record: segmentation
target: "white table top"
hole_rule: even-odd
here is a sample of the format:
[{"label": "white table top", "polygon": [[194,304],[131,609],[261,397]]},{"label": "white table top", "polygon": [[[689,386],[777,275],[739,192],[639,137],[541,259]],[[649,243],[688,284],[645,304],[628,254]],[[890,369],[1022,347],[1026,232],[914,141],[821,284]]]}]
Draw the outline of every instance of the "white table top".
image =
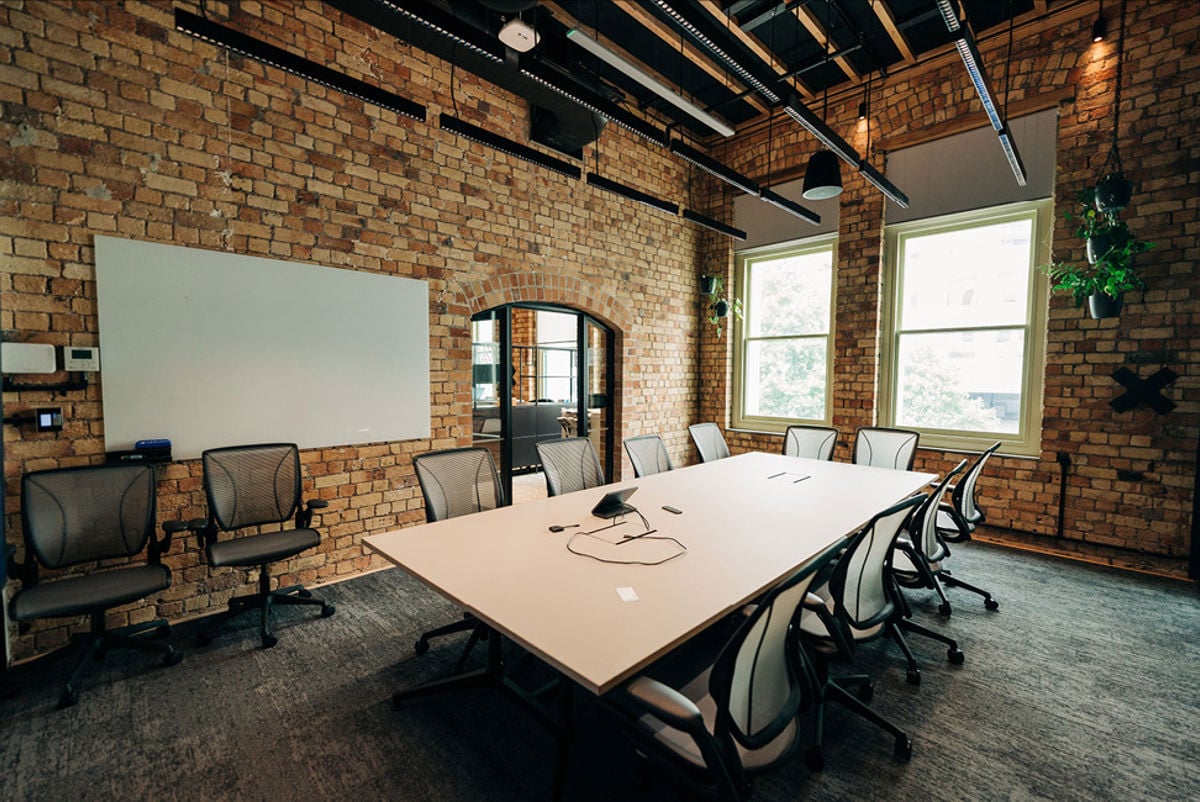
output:
[{"label": "white table top", "polygon": [[[751,453],[599,488],[371,536],[363,541],[596,695],[604,693],[717,620],[757,596],[839,538],[854,532],[875,513],[925,487],[934,475],[759,453]],[[687,547],[687,554],[659,565],[604,564],[566,550],[571,534],[605,525],[589,511],[606,490],[636,485],[639,489],[628,501],[639,508],[659,534],[675,537]],[[653,561],[678,550],[664,541],[631,541],[619,546],[579,536],[573,546],[608,559]],[[644,530],[636,514],[623,525],[597,535],[613,541]],[[633,588],[637,601],[622,601],[617,588]],[[548,524],[582,524],[559,533],[548,532]],[[679,516],[660,509],[663,504],[683,510]]]}]

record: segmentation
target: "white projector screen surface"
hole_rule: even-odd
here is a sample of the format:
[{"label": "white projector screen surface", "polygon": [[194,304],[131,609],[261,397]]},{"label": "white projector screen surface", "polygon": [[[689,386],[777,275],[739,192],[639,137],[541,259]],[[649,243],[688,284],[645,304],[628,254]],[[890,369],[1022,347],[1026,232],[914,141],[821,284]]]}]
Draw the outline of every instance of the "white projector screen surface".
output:
[{"label": "white projector screen surface", "polygon": [[426,281],[152,243],[97,236],[95,246],[105,441],[107,451],[129,449],[140,439],[169,438],[175,459],[196,458],[207,448],[262,442],[293,442],[304,448],[423,438],[430,436],[428,294]]}]

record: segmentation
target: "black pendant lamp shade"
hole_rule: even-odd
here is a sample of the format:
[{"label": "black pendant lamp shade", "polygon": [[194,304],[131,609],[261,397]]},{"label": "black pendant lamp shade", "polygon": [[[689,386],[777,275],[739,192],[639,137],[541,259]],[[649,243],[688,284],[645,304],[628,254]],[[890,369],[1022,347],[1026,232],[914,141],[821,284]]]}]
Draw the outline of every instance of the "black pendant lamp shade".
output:
[{"label": "black pendant lamp shade", "polygon": [[810,158],[806,169],[803,187],[802,197],[808,200],[821,200],[835,197],[842,192],[842,184],[838,157],[832,151],[823,149],[816,152]]}]

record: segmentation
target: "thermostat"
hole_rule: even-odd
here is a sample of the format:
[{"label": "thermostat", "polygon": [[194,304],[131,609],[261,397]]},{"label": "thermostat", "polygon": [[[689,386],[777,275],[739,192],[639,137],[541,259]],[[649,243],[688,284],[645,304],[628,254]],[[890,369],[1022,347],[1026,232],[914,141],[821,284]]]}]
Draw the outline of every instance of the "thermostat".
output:
[{"label": "thermostat", "polygon": [[63,346],[63,368],[67,371],[95,372],[100,370],[99,351],[96,347]]},{"label": "thermostat", "polygon": [[63,427],[63,417],[61,408],[36,408],[34,415],[35,430],[39,432],[54,432],[61,431]]}]

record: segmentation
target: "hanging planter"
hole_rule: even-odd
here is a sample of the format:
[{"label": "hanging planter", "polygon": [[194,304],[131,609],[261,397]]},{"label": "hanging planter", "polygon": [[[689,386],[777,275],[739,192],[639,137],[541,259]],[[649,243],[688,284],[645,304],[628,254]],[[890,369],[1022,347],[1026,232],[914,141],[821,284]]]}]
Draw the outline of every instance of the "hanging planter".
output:
[{"label": "hanging planter", "polygon": [[1090,315],[1094,319],[1101,319],[1119,316],[1123,302],[1123,294],[1119,293],[1114,297],[1104,292],[1096,292],[1087,297]]},{"label": "hanging planter", "polygon": [[1103,214],[1113,216],[1127,208],[1131,199],[1132,191],[1132,182],[1125,177],[1120,171],[1109,173],[1097,183],[1095,190],[1094,204],[1096,209]]},{"label": "hanging planter", "polygon": [[718,339],[722,334],[726,320],[732,312],[735,319],[740,318],[742,313],[740,299],[735,298],[731,300],[723,294],[724,280],[722,276],[713,276],[713,285],[711,293],[707,293],[708,301],[707,307],[708,315],[708,322],[714,326]]},{"label": "hanging planter", "polygon": [[727,318],[729,310],[729,301],[723,298],[713,302],[712,309],[713,316],[719,319]]},{"label": "hanging planter", "polygon": [[1113,241],[1111,234],[1107,232],[1098,232],[1087,237],[1086,244],[1086,251],[1087,261],[1091,264],[1096,264],[1106,254],[1112,249]]},{"label": "hanging planter", "polygon": [[701,275],[699,281],[699,287],[701,295],[712,295],[716,289],[717,277],[710,275]]}]

